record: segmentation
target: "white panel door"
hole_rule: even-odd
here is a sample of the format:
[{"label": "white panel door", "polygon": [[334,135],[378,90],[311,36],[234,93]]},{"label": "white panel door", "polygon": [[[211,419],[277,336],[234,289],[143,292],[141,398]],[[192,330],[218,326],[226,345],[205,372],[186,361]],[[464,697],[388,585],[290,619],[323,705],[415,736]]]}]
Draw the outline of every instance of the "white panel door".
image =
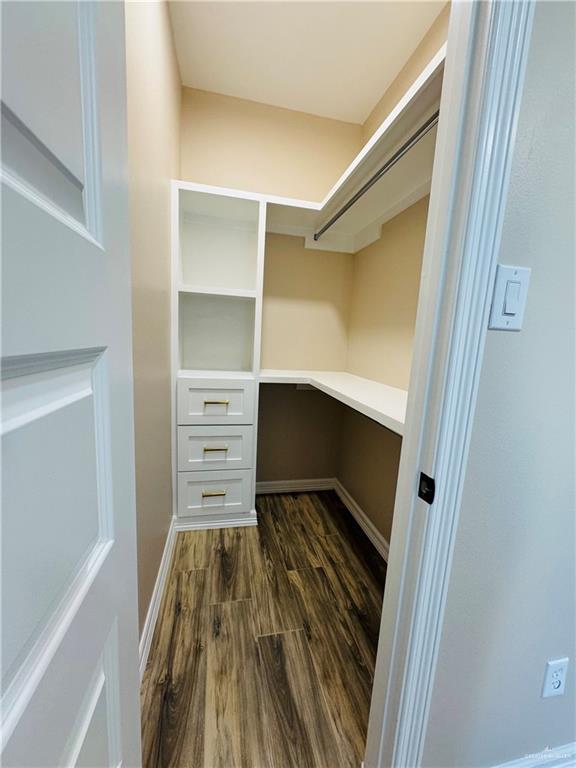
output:
[{"label": "white panel door", "polygon": [[2,2],[2,470],[2,618],[1,717],[3,766],[140,766],[138,683],[135,517],[125,93],[123,2],[47,2]]}]

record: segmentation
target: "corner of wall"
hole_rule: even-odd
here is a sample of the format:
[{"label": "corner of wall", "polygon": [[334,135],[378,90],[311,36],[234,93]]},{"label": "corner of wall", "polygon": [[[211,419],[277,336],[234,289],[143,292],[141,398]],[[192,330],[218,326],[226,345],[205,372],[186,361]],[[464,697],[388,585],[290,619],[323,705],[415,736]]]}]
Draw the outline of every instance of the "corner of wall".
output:
[{"label": "corner of wall", "polygon": [[180,76],[174,46],[167,1],[156,2],[129,2],[125,4],[130,220],[132,263],[133,345],[139,605],[140,627],[144,626],[172,516],[171,430],[170,409],[170,220],[170,180],[179,173],[179,135],[181,104]]},{"label": "corner of wall", "polygon": [[218,186],[224,186],[256,192],[312,200],[321,200],[358,153],[363,145],[361,125],[346,122],[198,89],[183,88],[183,101],[180,132],[181,142],[181,179]]}]

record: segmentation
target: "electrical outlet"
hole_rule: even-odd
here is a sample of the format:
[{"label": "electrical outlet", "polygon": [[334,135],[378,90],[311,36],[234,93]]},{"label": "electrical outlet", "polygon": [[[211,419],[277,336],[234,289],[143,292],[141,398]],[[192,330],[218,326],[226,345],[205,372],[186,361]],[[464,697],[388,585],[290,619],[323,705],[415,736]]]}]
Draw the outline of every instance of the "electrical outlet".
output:
[{"label": "electrical outlet", "polygon": [[542,698],[563,695],[565,690],[566,675],[569,661],[568,657],[559,659],[551,660],[547,662],[542,693]]}]

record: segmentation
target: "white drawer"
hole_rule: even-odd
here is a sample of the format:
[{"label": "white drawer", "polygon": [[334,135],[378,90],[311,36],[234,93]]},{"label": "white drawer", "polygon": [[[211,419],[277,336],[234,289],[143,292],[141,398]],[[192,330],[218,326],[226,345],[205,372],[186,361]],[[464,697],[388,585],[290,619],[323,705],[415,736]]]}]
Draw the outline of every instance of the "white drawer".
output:
[{"label": "white drawer", "polygon": [[179,379],[177,385],[177,406],[178,424],[252,424],[254,419],[255,382],[250,380],[199,379]]},{"label": "white drawer", "polygon": [[178,431],[178,471],[249,469],[253,462],[253,426],[179,426]]},{"label": "white drawer", "polygon": [[217,514],[228,513],[232,514],[245,513],[251,511],[251,498],[252,470],[230,471],[184,472],[178,472],[178,517],[191,517],[209,514]]}]

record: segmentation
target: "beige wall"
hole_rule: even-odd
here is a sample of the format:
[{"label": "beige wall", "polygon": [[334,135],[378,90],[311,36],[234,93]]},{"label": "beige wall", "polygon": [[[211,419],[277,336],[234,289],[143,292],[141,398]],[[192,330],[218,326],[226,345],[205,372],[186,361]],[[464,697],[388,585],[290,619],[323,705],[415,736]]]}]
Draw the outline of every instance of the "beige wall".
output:
[{"label": "beige wall", "polygon": [[356,254],[354,261],[347,367],[350,372],[393,386],[407,389],[409,380],[413,342],[428,205],[428,198],[424,198],[385,224],[379,240]]},{"label": "beige wall", "polygon": [[339,402],[317,390],[299,389],[292,385],[269,384],[260,386],[257,480],[285,480],[335,477],[337,473],[343,408]]},{"label": "beige wall", "polygon": [[374,107],[363,125],[340,121],[187,87],[182,88],[181,151],[180,177],[184,180],[311,200],[321,200],[410,86],[446,41],[447,37],[450,3],[447,3],[401,71]]},{"label": "beige wall", "polygon": [[448,27],[450,12],[450,2],[447,5],[434,22],[421,42],[398,75],[373,109],[363,125],[363,143],[367,142],[405,93],[446,41],[448,36]]},{"label": "beige wall", "polygon": [[[575,739],[576,615],[574,445],[575,405],[575,251],[574,214],[575,198],[575,80],[574,67],[576,15],[573,3],[539,2],[536,12],[499,262],[532,267],[524,327],[520,333],[489,332],[486,346],[435,682],[423,766],[492,766],[571,742]],[[565,696],[541,699],[546,660],[571,656]],[[541,764],[553,762],[551,754],[541,758]]]},{"label": "beige wall", "polygon": [[[408,388],[428,205],[426,197],[384,225],[380,240],[353,256],[304,249],[302,238],[277,235],[267,235],[264,295],[262,367],[269,368],[344,370],[397,387]],[[294,388],[271,385],[267,390],[259,412],[258,480],[338,477],[387,541],[390,536],[401,443],[401,437],[342,405],[341,426],[335,431],[335,416],[325,408],[314,411],[312,400],[305,401]],[[339,441],[331,462],[326,460],[326,438]]]},{"label": "beige wall", "polygon": [[353,256],[349,254],[305,250],[303,238],[272,234],[266,234],[261,364],[263,368],[276,368],[322,370],[345,370],[348,341],[347,336]]},{"label": "beige wall", "polygon": [[190,181],[311,200],[321,200],[362,147],[362,126],[217,94],[183,87],[181,134],[181,178]]},{"label": "beige wall", "polygon": [[[349,370],[396,386],[407,387],[409,374],[428,200],[422,200],[385,225],[381,240],[355,255],[306,250],[302,238],[268,234],[266,244],[262,356],[262,368]],[[378,424],[318,392],[302,391],[292,386],[267,385],[261,388],[257,481],[338,477],[384,537],[390,538],[401,438]]]},{"label": "beige wall", "polygon": [[172,513],[171,481],[170,374],[169,346],[170,310],[170,193],[169,180],[178,175],[179,157],[180,81],[174,52],[166,2],[127,2],[126,8],[127,83],[131,245],[133,268],[133,336],[136,457],[139,605],[140,626],[144,621],[157,573]]},{"label": "beige wall", "polygon": [[408,384],[429,198],[424,198],[385,224],[380,240],[354,255],[304,249],[303,238],[268,233],[266,240],[263,316],[262,368],[344,370],[394,386],[407,388]]},{"label": "beige wall", "polygon": [[383,536],[389,543],[391,531],[398,470],[402,441],[401,437],[359,413],[345,407],[341,436],[337,477]]},{"label": "beige wall", "polygon": [[299,389],[293,385],[266,384],[260,386],[257,481],[338,478],[388,542],[390,538],[401,443],[401,437],[317,390]]}]

